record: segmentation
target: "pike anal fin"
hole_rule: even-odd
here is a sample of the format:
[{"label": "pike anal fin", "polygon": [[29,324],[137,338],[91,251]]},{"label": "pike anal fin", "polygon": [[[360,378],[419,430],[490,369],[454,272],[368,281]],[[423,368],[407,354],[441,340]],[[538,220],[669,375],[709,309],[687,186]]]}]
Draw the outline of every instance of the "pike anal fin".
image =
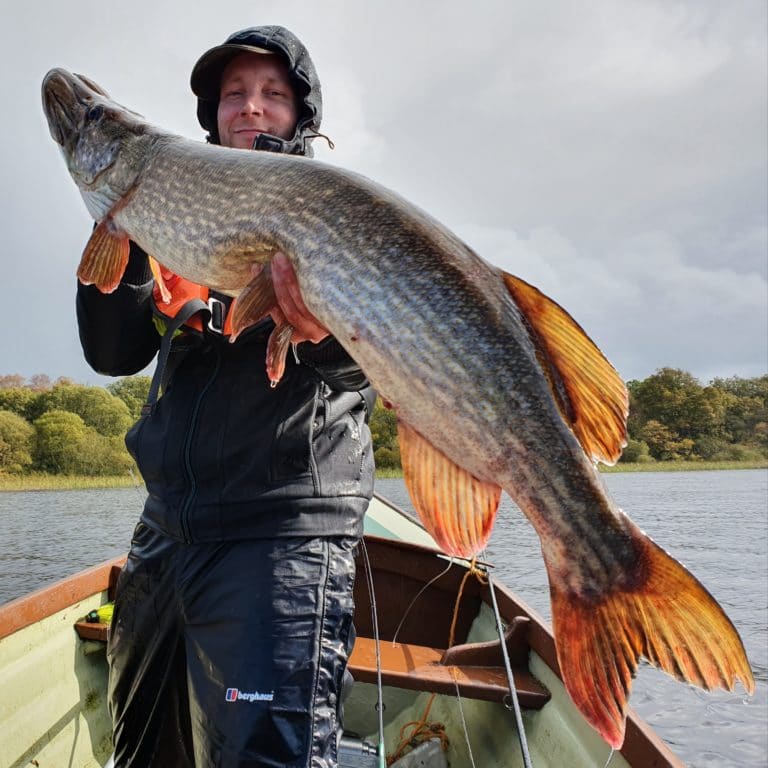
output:
[{"label": "pike anal fin", "polygon": [[677,679],[708,690],[718,688],[733,690],[739,678],[749,694],[754,692],[754,678],[740,637],[724,611],[703,585],[677,561],[631,524],[631,529],[640,553],[636,574],[630,574],[630,587],[616,589],[603,597],[586,599],[579,595],[561,589],[550,579],[554,631],[562,677],[571,698],[587,720],[612,747],[619,748],[624,740],[627,700],[640,656]]},{"label": "pike anal fin", "polygon": [[128,262],[130,247],[130,242],[126,235],[115,234],[110,227],[108,219],[104,219],[95,227],[85,248],[77,272],[78,279],[85,285],[94,285],[103,293],[111,293],[117,288],[124,273]]},{"label": "pike anal fin", "polygon": [[617,461],[627,440],[628,394],[624,383],[614,368],[582,328],[564,309],[533,286],[513,275],[502,273],[507,289],[526,320],[541,366],[564,421],[569,425],[585,451],[593,460],[613,464]]},{"label": "pike anal fin", "polygon": [[415,508],[428,531],[446,554],[471,558],[485,547],[491,532],[499,503],[501,491],[500,487],[477,479],[446,456],[418,433],[405,424],[398,422],[398,431],[404,479]]}]

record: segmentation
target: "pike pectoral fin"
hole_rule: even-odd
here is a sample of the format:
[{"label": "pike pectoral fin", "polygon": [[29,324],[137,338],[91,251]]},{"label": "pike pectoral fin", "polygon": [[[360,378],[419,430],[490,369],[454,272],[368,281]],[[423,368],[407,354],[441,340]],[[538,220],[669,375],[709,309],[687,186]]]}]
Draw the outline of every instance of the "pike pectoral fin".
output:
[{"label": "pike pectoral fin", "polygon": [[611,746],[618,748],[623,743],[628,695],[640,656],[679,680],[707,689],[722,688],[732,691],[738,678],[750,694],[754,692],[754,679],[739,635],[721,607],[703,586],[678,562],[632,525],[640,553],[635,574],[630,574],[627,588],[618,586],[603,598],[585,597],[561,589],[551,580],[553,625],[562,677],[571,698],[587,720]]},{"label": "pike pectoral fin", "polygon": [[114,234],[110,229],[106,218],[95,227],[85,248],[77,273],[79,281],[86,285],[94,285],[103,293],[111,293],[117,288],[127,265],[129,256],[130,244],[127,236]]},{"label": "pike pectoral fin", "polygon": [[150,256],[148,257],[150,269],[154,278],[162,300],[165,304],[169,304],[171,300],[171,293],[167,287],[161,270],[161,266],[157,260],[154,257]]},{"label": "pike pectoral fin", "polygon": [[500,500],[501,487],[477,479],[446,456],[418,433],[405,424],[398,422],[398,431],[404,478],[414,505],[423,523],[443,551],[447,554],[470,558],[484,548],[490,535]]},{"label": "pike pectoral fin", "polygon": [[269,265],[265,265],[263,269],[249,281],[234,301],[232,309],[231,333],[230,340],[234,341],[241,332],[250,326],[255,324],[266,316],[277,304]]},{"label": "pike pectoral fin", "polygon": [[540,362],[547,377],[562,416],[571,428],[587,454],[594,460],[612,464],[617,461],[627,440],[627,421],[629,402],[626,387],[617,372],[579,325],[565,310],[534,287],[517,277],[502,273],[509,292],[527,320]]},{"label": "pike pectoral fin", "polygon": [[292,336],[294,330],[292,326],[286,323],[279,323],[272,331],[269,338],[267,348],[266,363],[267,375],[273,387],[281,380],[285,370],[285,363]]}]

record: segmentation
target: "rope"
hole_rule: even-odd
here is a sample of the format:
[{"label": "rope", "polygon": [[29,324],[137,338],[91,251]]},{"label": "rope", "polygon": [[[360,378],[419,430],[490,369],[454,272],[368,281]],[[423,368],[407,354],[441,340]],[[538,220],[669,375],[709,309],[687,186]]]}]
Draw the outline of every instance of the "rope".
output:
[{"label": "rope", "polygon": [[487,577],[485,573],[476,566],[476,558],[473,558],[461,582],[454,608],[451,626],[450,629],[448,643],[448,649],[454,645],[455,632],[458,616],[460,602],[466,582],[471,575],[475,576],[481,584],[487,584]]},{"label": "rope", "polygon": [[[436,694],[432,693],[427,702],[424,712],[419,720],[405,723],[401,728],[399,734],[400,740],[394,753],[387,756],[387,765],[390,765],[402,757],[406,750],[415,748],[422,743],[436,738],[440,740],[442,750],[446,752],[450,744],[444,724],[437,722],[428,723],[427,719]],[[406,737],[405,732],[408,727],[413,728]]]},{"label": "rope", "polygon": [[[401,757],[408,748],[412,749],[427,740],[439,738],[441,743],[441,749],[446,752],[450,743],[444,724],[439,722],[427,722],[430,710],[437,694],[432,693],[428,700],[421,718],[404,724],[400,730],[400,740],[394,753],[387,756],[387,764],[390,765]],[[466,583],[470,576],[475,576],[482,585],[488,581],[484,572],[477,567],[476,561],[474,557],[462,579],[454,606],[447,648],[453,647],[460,604]],[[430,581],[417,595],[406,610],[406,615],[426,587],[444,574],[453,563],[452,559],[447,569]],[[465,737],[471,759],[471,749],[460,696],[459,705],[464,728]],[[457,679],[452,674],[458,695],[459,691]],[[408,727],[413,728],[406,737],[405,732]]]}]

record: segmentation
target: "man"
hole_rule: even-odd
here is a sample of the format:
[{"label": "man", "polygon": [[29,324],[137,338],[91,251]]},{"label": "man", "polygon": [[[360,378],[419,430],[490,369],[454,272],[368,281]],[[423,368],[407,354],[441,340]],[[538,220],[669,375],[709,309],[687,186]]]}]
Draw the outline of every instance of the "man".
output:
[{"label": "man", "polygon": [[[304,307],[290,263],[278,253],[270,265],[279,305],[271,317],[228,343],[227,298],[163,271],[170,301],[151,280],[147,256],[132,242],[129,265],[116,292],[103,296],[94,287],[78,286],[77,313],[85,356],[96,370],[114,376],[140,371],[158,351],[163,337],[171,344],[167,364],[159,363],[164,392],[125,438],[147,485],[148,496],[117,591],[109,648],[111,708],[117,768],[160,766],[278,766],[328,768],[335,767],[342,681],[354,635],[352,624],[353,551],[362,533],[362,519],[372,492],[373,462],[367,418],[375,397],[361,371]],[[198,101],[198,117],[211,142],[234,148],[312,154],[308,142],[321,123],[321,89],[310,57],[296,37],[282,27],[260,27],[240,31],[199,58],[190,80]],[[266,346],[274,321],[291,323],[297,345],[278,387],[271,388],[265,372]],[[185,318],[185,309],[200,308],[202,299],[209,308]]]}]

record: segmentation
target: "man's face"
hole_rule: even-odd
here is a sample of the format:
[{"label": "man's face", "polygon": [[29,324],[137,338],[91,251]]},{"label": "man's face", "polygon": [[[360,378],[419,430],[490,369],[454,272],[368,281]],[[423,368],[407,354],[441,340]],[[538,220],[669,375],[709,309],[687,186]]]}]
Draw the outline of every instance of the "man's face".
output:
[{"label": "man's face", "polygon": [[244,52],[231,60],[223,71],[220,89],[220,98],[217,117],[219,138],[222,146],[250,149],[256,136],[262,132],[288,140],[294,136],[298,113],[295,93],[289,77],[288,66],[279,55]]}]

